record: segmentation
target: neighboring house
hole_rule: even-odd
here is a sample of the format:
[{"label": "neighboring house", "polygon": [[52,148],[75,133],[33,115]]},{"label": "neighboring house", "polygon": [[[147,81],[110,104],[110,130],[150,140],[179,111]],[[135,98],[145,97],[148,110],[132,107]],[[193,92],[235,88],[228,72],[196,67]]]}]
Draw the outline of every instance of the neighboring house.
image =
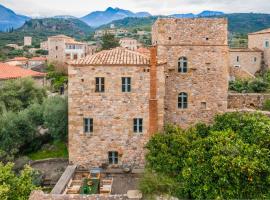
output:
[{"label": "neighboring house", "polygon": [[248,34],[248,48],[230,49],[230,79],[233,80],[237,79],[254,78],[256,73],[264,69],[270,69],[270,28],[256,32]]},{"label": "neighboring house", "polygon": [[94,35],[94,38],[100,38],[104,36],[106,34],[111,34],[117,36],[124,35],[130,32],[126,29],[121,29],[123,28],[119,29],[112,28],[110,29],[97,30]]},{"label": "neighboring house", "polygon": [[24,67],[22,68],[27,68],[28,64],[28,58],[24,57],[16,57],[14,58],[9,60],[4,63],[6,63],[10,65]]},{"label": "neighboring house", "polygon": [[211,122],[216,114],[227,112],[228,81],[229,71],[228,73],[229,54],[227,29],[228,25],[226,19],[158,19],[153,26],[152,41],[156,47],[152,47],[150,56],[126,49],[121,47],[101,52],[73,62],[69,67],[69,147],[69,159],[71,163],[88,168],[98,167],[119,168],[128,168],[132,170],[144,168],[145,162],[145,145],[154,133],[163,129],[164,124],[175,124],[184,128],[199,122]]},{"label": "neighboring house", "polygon": [[270,28],[256,32],[248,34],[248,48],[252,49],[255,48],[259,49],[263,51],[263,60],[265,64],[266,65],[262,67],[269,68],[270,68]]},{"label": "neighboring house", "polygon": [[11,65],[4,63],[0,63],[0,84],[4,81],[15,79],[28,77],[32,77],[35,82],[39,85],[42,86],[46,86],[46,73],[42,73],[34,71],[28,69],[24,69],[20,67]]},{"label": "neighboring house", "polygon": [[47,58],[43,57],[32,57],[34,58],[30,58],[28,61],[28,68],[32,69],[33,68],[38,66],[45,65],[45,64],[47,60]]},{"label": "neighboring house", "polygon": [[76,60],[85,57],[87,54],[88,47],[87,43],[83,43],[75,41],[73,38],[63,35],[56,35],[58,36],[53,36],[48,38],[48,62],[58,63],[60,64],[64,64],[69,61],[74,60]]},{"label": "neighboring house", "polygon": [[138,49],[139,45],[140,45],[136,39],[130,38],[121,38],[119,42],[121,47],[126,48],[130,50],[136,51]]},{"label": "neighboring house", "polygon": [[8,44],[5,46],[13,48],[16,50],[22,50],[23,48],[23,47],[16,44]]},{"label": "neighboring house", "polygon": [[32,44],[32,37],[26,36],[24,38],[24,46],[31,46]]},{"label": "neighboring house", "polygon": [[259,49],[256,48],[252,49],[245,48],[241,48],[239,49],[230,49],[230,65],[231,71],[230,75],[232,80],[236,78],[242,78],[240,79],[247,78],[252,78],[256,77],[254,75],[261,70],[262,61],[263,57],[263,51]]},{"label": "neighboring house", "polygon": [[40,43],[40,49],[48,51],[48,41],[44,41]]}]

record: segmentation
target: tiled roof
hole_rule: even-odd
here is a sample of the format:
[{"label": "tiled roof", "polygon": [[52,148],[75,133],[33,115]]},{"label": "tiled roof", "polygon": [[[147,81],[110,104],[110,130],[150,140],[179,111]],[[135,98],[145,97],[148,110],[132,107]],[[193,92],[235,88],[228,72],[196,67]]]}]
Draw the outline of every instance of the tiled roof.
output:
[{"label": "tiled roof", "polygon": [[72,65],[102,65],[100,66],[109,65],[137,65],[148,65],[150,64],[150,60],[149,56],[133,51],[124,48],[119,47],[111,50],[105,50],[90,56],[83,58],[72,63]]},{"label": "tiled roof", "polygon": [[24,69],[20,67],[9,65],[4,63],[0,63],[0,80],[4,80],[11,79],[27,77],[41,77],[46,76],[46,73],[42,73],[33,71],[28,69]]},{"label": "tiled roof", "polygon": [[259,31],[251,33],[248,34],[250,35],[254,35],[259,34],[270,33],[270,28],[266,29]]},{"label": "tiled roof", "polygon": [[16,57],[10,60],[15,61],[27,61],[29,59],[25,57]]},{"label": "tiled roof", "polygon": [[137,53],[138,52],[145,55],[150,56],[150,50],[147,48],[141,47],[137,49]]}]

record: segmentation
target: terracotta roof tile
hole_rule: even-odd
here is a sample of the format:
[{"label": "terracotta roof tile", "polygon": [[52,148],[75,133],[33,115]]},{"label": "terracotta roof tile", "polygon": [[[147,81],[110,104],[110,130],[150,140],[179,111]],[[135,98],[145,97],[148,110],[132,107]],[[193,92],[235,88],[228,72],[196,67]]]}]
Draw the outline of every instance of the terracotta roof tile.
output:
[{"label": "terracotta roof tile", "polygon": [[41,77],[46,76],[46,73],[42,73],[33,71],[28,69],[24,69],[20,67],[14,66],[4,63],[0,63],[0,80],[4,80],[11,79],[27,77]]},{"label": "terracotta roof tile", "polygon": [[111,50],[105,50],[100,52],[93,55],[88,56],[79,60],[72,62],[72,65],[76,66],[77,65],[128,65],[148,65],[150,64],[150,60],[149,56],[142,54],[138,52],[129,50],[124,48],[119,47]]},{"label": "terracotta roof tile", "polygon": [[14,61],[28,61],[28,58],[24,57],[16,57],[10,60]]}]

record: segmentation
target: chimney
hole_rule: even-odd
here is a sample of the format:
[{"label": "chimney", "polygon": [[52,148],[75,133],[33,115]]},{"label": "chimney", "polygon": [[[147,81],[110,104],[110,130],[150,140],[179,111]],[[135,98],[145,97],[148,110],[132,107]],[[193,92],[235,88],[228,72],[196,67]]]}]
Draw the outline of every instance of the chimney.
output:
[{"label": "chimney", "polygon": [[158,118],[157,91],[157,48],[158,47],[154,46],[150,48],[150,90],[149,109],[149,131],[150,135],[151,135],[155,134],[158,130]]}]

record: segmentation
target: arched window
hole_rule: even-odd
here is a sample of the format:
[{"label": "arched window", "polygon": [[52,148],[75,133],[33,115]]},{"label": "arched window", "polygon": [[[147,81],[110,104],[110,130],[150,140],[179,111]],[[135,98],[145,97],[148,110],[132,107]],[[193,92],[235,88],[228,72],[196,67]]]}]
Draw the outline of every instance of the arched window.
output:
[{"label": "arched window", "polygon": [[178,108],[183,109],[187,109],[188,107],[188,94],[183,92],[179,94],[178,99]]},{"label": "arched window", "polygon": [[179,57],[178,64],[178,72],[181,73],[187,73],[188,71],[188,61],[186,57],[181,57],[180,59]]}]

